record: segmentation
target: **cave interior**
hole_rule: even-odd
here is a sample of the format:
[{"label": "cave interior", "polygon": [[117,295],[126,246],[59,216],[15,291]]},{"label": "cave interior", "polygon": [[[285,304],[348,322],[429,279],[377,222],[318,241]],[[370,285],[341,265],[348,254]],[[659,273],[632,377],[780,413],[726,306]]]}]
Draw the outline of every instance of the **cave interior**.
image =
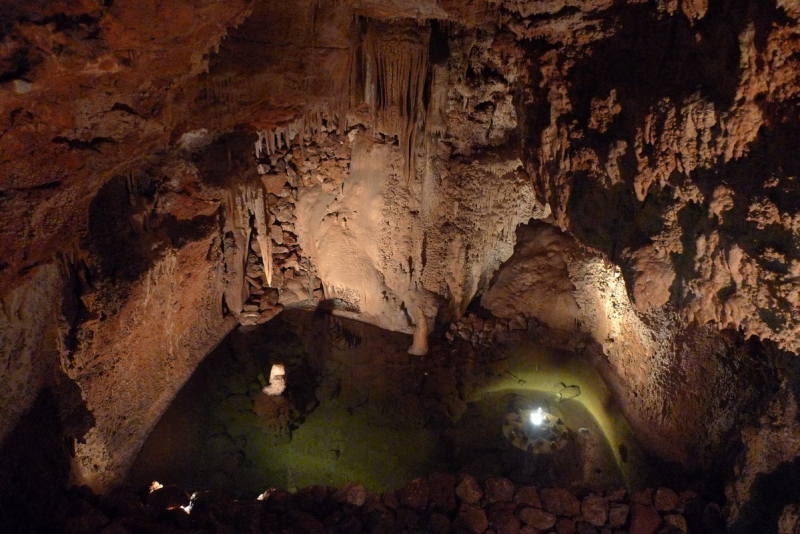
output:
[{"label": "cave interior", "polygon": [[0,531],[111,534],[174,532],[520,534],[800,533],[800,2],[783,0],[7,0],[0,4],[0,503]]}]

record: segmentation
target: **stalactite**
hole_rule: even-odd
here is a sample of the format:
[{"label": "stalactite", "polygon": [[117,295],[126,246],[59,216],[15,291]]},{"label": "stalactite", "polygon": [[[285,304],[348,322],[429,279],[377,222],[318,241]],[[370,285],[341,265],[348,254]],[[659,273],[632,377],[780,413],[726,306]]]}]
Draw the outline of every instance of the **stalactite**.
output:
[{"label": "stalactite", "polygon": [[226,291],[226,302],[228,306],[235,314],[242,311],[243,305],[249,294],[246,282],[247,259],[249,252],[250,239],[254,232],[260,247],[264,272],[268,286],[271,286],[273,269],[272,252],[272,242],[269,230],[269,214],[265,191],[261,186],[249,184],[243,184],[237,190],[226,193],[226,207],[227,231],[232,231],[236,242],[236,247],[231,267],[232,278]]},{"label": "stalactite", "polygon": [[[362,46],[356,50],[356,60],[361,59],[361,65],[353,61],[353,69],[360,68],[362,80],[360,88],[363,92],[363,98],[379,128],[389,135],[397,135],[404,155],[406,180],[410,180],[416,167],[417,134],[420,124],[424,124],[426,111],[423,100],[424,88],[429,69],[429,49],[430,27],[414,28],[410,32],[407,25],[399,24],[388,25],[371,21],[368,26]],[[351,77],[358,84],[358,70]]]},{"label": "stalactite", "polygon": [[[255,143],[255,153],[257,160],[273,154],[278,150],[290,149],[295,142],[303,149],[305,136],[317,134],[323,127],[323,121],[329,118],[331,114],[318,110],[311,110],[291,121],[274,128],[257,132],[258,137]],[[259,173],[264,174],[268,171],[265,166],[259,165]]]},{"label": "stalactite", "polygon": [[[283,149],[289,149],[296,142],[304,150],[304,137],[319,132],[324,118],[334,125],[340,134],[347,130],[347,113],[365,103],[377,127],[386,134],[397,136],[405,162],[404,174],[407,182],[411,180],[416,168],[417,138],[419,130],[424,130],[427,111],[424,104],[423,95],[430,68],[429,54],[430,26],[411,21],[389,24],[354,18],[354,33],[360,36],[360,41],[354,42],[350,62],[350,73],[337,97],[325,111],[308,110],[294,120],[271,129],[258,132],[258,138],[255,144],[256,158],[261,159]],[[267,165],[259,164],[258,171],[262,174],[269,172]]]}]

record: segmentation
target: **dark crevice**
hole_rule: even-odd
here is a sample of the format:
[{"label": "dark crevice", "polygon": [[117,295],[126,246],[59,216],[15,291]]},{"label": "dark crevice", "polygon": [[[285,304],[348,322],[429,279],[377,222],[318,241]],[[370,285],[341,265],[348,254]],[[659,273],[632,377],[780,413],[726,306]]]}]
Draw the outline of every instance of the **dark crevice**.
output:
[{"label": "dark crevice", "polygon": [[124,103],[117,102],[112,106],[111,111],[122,111],[122,112],[137,116],[141,115],[132,108]]},{"label": "dark crevice", "polygon": [[70,149],[83,150],[91,150],[99,153],[99,147],[105,144],[116,144],[117,141],[109,137],[95,137],[88,141],[85,141],[77,139],[72,139],[62,136],[58,136],[52,139],[52,142],[58,144],[66,144]]}]

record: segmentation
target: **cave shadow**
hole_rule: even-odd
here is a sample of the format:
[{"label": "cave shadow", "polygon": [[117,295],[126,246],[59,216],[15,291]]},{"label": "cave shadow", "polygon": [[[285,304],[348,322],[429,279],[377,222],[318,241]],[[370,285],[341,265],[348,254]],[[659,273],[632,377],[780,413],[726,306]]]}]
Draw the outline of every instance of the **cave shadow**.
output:
[{"label": "cave shadow", "polygon": [[740,517],[730,528],[729,532],[736,534],[750,532],[758,532],[764,534],[778,534],[778,521],[785,506],[789,504],[797,504],[800,500],[800,457],[792,461],[782,463],[774,472],[758,475],[751,488],[748,502],[743,508]]},{"label": "cave shadow", "polygon": [[672,202],[672,191],[668,188],[648,194],[643,202],[639,202],[632,193],[628,185],[622,183],[607,187],[600,181],[584,172],[577,172],[572,174],[573,184],[567,208],[572,233],[581,242],[603,252],[615,263],[620,263],[621,253],[627,248],[635,249],[650,243],[652,237],[663,231],[663,222],[662,215]]},{"label": "cave shadow", "polygon": [[758,50],[763,50],[773,22],[786,21],[786,16],[773,4],[764,0],[711,0],[704,18],[693,22],[681,13],[669,16],[653,9],[652,5],[626,6],[617,10],[614,34],[592,45],[592,53],[576,64],[572,72],[574,81],[570,93],[574,117],[585,124],[589,120],[592,97],[606,98],[613,88],[623,109],[606,134],[610,138],[630,138],[653,105],[666,98],[677,104],[697,92],[713,103],[718,111],[729,109],[733,105],[741,72],[740,61],[739,36],[751,23],[755,31],[755,43]]},{"label": "cave shadow", "polygon": [[39,394],[32,407],[6,439],[0,451],[0,532],[14,533],[33,532],[62,532],[56,526],[65,520],[69,512],[66,493],[71,463],[71,449],[63,431],[59,416],[59,405],[50,389],[44,389]]}]

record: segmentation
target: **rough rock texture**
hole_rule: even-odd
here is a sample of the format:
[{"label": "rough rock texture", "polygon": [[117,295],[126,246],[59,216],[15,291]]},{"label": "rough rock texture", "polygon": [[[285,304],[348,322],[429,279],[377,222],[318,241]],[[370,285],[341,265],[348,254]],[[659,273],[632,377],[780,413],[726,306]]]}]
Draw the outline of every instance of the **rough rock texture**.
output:
[{"label": "rough rock texture", "polygon": [[[419,500],[411,506],[402,503],[405,494],[427,484],[434,485],[434,478],[448,475],[433,474],[427,479],[419,479],[404,489],[379,495],[366,491],[358,484],[348,484],[338,489],[315,486],[300,489],[293,493],[272,488],[253,500],[235,500],[223,493],[207,491],[194,493],[191,497],[178,486],[168,486],[139,495],[121,491],[105,496],[96,495],[85,485],[60,492],[53,497],[62,505],[56,513],[42,519],[41,526],[61,532],[179,532],[214,531],[259,532],[287,531],[305,533],[345,532],[356,534],[363,532],[398,532],[409,531],[438,534],[495,532],[509,534],[543,532],[573,533],[598,532],[597,528],[576,517],[561,516],[508,501],[468,503],[461,501],[460,506],[447,512],[437,511],[434,500]],[[651,526],[663,520],[651,506],[647,524],[635,515],[631,521],[616,525],[603,522],[596,526],[612,528],[614,533],[637,534],[654,532]],[[664,516],[664,523],[679,530],[662,530],[658,532],[708,532],[704,523],[677,513]],[[682,506],[705,506],[704,502],[696,498],[681,501]],[[788,510],[781,524],[787,524],[797,513]],[[457,498],[452,485],[448,498]],[[0,522],[0,526],[14,528],[14,524]]]},{"label": "rough rock texture", "polygon": [[797,461],[792,382],[795,372],[783,350],[800,350],[800,166],[794,150],[798,142],[800,11],[792,1],[464,1],[165,1],[5,2],[0,11],[0,348],[0,439],[7,435],[44,387],[54,391],[64,413],[90,413],[63,431],[76,441],[73,476],[99,489],[116,484],[155,422],[202,357],[231,327],[266,322],[286,306],[318,306],[395,330],[416,333],[411,353],[427,353],[429,332],[462,316],[477,294],[485,308],[511,325],[544,325],[554,342],[585,350],[600,369],[638,435],[653,453],[689,468],[706,468],[735,452],[732,436],[744,444],[736,481],[729,486],[730,521],[736,521],[762,475],[780,476],[783,464]]}]

